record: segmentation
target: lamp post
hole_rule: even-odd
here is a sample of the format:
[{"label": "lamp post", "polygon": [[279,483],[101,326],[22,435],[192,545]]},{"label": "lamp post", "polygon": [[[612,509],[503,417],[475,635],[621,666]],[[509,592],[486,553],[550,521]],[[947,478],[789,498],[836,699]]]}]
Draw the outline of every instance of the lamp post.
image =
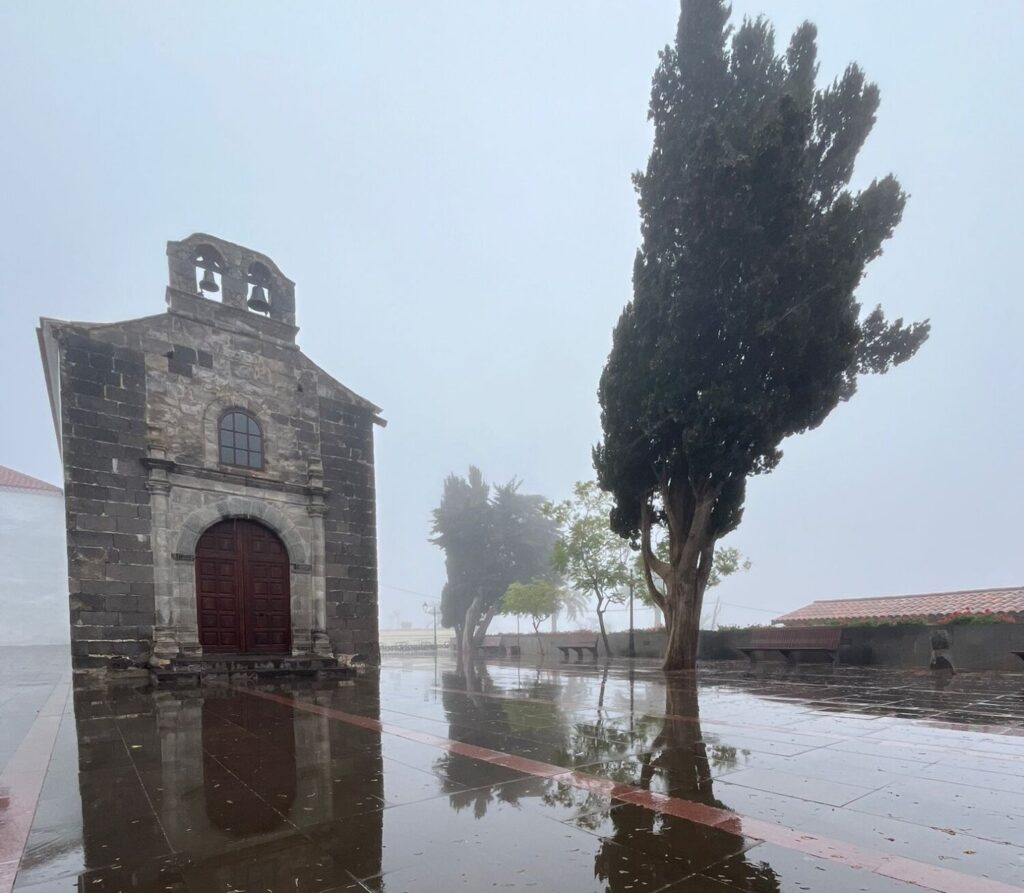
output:
[{"label": "lamp post", "polygon": [[438,607],[435,605],[430,605],[425,601],[422,606],[425,613],[432,615],[433,625],[433,644],[435,656],[437,653],[437,619]]},{"label": "lamp post", "polygon": [[635,649],[634,618],[634,591],[635,587],[631,584],[629,590],[629,628],[628,651],[629,656],[632,660],[636,656]]}]

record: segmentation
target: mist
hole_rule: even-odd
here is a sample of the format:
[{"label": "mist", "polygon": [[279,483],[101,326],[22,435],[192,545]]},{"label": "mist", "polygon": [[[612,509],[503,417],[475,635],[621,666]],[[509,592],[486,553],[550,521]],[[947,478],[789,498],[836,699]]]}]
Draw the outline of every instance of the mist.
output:
[{"label": "mist", "polygon": [[[5,177],[0,296],[3,308],[0,463],[60,484],[60,465],[34,330],[39,316],[109,322],[164,312],[165,242],[202,230],[265,252],[294,280],[301,349],[341,382],[381,406],[389,425],[376,436],[381,625],[428,625],[422,603],[439,598],[444,576],[443,554],[427,540],[445,475],[476,463],[492,481],[521,477],[524,491],[559,500],[592,474],[591,449],[601,436],[596,391],[615,321],[628,298],[640,228],[630,174],[645,164],[652,138],[645,111],[657,52],[675,33],[676,2],[611,3],[222,5],[8,4],[1,9],[0,111],[10,127],[0,150]],[[736,1],[733,16],[767,14],[783,42],[804,17],[818,24],[822,83],[856,60],[882,90],[878,121],[861,156],[854,186],[892,170],[911,196],[903,221],[858,292],[865,308],[882,302],[891,316],[932,320],[932,337],[912,363],[868,381],[818,429],[788,441],[780,468],[751,482],[742,526],[725,540],[753,563],[708,594],[722,625],[763,622],[814,599],[910,593],[1020,584],[1023,425],[1016,396],[1024,380],[1018,267],[1024,126],[1019,117],[1024,6],[1009,2],[988,4],[984,15],[964,16],[961,6],[920,2],[840,4]],[[625,627],[625,613],[609,613],[611,628]]]}]

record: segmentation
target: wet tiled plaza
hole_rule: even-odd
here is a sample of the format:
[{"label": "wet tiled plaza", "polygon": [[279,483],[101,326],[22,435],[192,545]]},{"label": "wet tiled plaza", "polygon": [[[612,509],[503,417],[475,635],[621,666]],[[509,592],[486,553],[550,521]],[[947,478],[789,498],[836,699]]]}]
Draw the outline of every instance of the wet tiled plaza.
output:
[{"label": "wet tiled plaza", "polygon": [[307,683],[177,690],[72,687],[66,656],[58,649],[0,649],[0,891],[234,891],[375,891],[522,890],[727,892],[732,891],[1004,891],[1024,888],[1024,674],[938,676],[851,668],[718,665],[669,679],[651,663],[517,665],[491,662],[461,674],[447,658],[395,658],[351,683]]}]

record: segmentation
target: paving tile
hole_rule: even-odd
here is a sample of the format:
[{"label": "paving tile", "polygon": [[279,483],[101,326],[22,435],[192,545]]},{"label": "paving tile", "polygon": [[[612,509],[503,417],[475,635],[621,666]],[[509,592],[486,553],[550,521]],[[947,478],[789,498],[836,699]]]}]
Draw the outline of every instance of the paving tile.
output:
[{"label": "paving tile", "polygon": [[720,784],[716,782],[713,789],[716,800],[721,803],[728,809],[740,815],[778,824],[788,827],[813,827],[813,823],[822,815],[835,810],[836,807],[799,798],[737,785]]},{"label": "paving tile", "polygon": [[872,788],[835,781],[829,781],[816,777],[808,777],[787,772],[764,769],[745,769],[729,774],[717,780],[716,787],[727,786],[741,786],[833,806],[842,806],[871,793]]},{"label": "paving tile", "polygon": [[869,815],[851,810],[828,810],[803,827],[831,838],[848,842],[877,853],[908,858],[937,867],[952,869],[967,876],[993,880],[1024,890],[1024,858],[1019,847],[982,839],[944,827],[930,827],[883,816]]},{"label": "paving tile", "polygon": [[225,854],[219,854],[206,858],[192,859],[181,868],[181,876],[188,890],[197,893],[208,891],[287,891],[291,893],[324,893],[329,890],[359,890],[358,885],[345,866],[310,840],[300,835],[289,835]]},{"label": "paving tile", "polygon": [[670,890],[674,893],[700,893],[704,877],[726,885],[725,890],[761,893],[801,893],[808,891],[825,891],[835,893],[920,893],[920,887],[881,876],[867,870],[852,868],[765,843],[719,863],[703,872],[701,878],[694,878]]},{"label": "paving tile", "polygon": [[[1000,798],[983,789],[973,789],[958,785],[946,785],[919,779],[908,779],[862,797],[848,807],[854,812],[890,817],[928,827],[947,829],[951,833],[963,832],[969,835],[1010,845],[1018,845],[1024,838],[1024,817],[1020,813],[1019,798]],[[1013,803],[1012,813],[1006,806]]]},{"label": "paving tile", "polygon": [[363,881],[368,890],[392,893],[424,893],[437,891],[490,889],[557,890],[566,893],[604,893],[608,890],[653,891],[661,890],[685,876],[685,870],[678,865],[600,838],[567,830],[557,833],[548,832],[544,837],[529,836],[529,849],[512,848],[510,853],[495,845],[479,848],[469,841],[448,848],[448,857],[438,862],[427,854],[403,867]]},{"label": "paving tile", "polygon": [[919,778],[970,786],[1003,793],[1024,799],[1024,775],[1000,771],[1000,767],[990,761],[977,768],[968,768],[945,761],[941,761],[916,772]]},{"label": "paving tile", "polygon": [[68,874],[41,879],[19,872],[15,893],[57,893],[61,891],[84,891],[104,893],[188,893],[181,875],[179,863],[171,856],[152,860],[140,860],[84,871],[79,874]]}]

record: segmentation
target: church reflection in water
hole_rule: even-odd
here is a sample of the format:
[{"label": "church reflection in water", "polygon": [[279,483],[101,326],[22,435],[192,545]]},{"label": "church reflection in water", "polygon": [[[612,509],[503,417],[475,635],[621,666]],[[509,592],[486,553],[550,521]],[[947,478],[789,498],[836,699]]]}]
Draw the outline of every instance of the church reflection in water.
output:
[{"label": "church reflection in water", "polygon": [[[379,733],[334,722],[321,715],[231,689],[206,688],[195,690],[146,692],[123,689],[113,698],[93,701],[86,690],[75,694],[82,810],[80,887],[105,881],[112,868],[131,868],[131,889],[190,890],[305,890],[352,883],[351,868],[364,877],[380,873],[383,780]],[[295,694],[308,702],[331,703],[339,690],[306,688]],[[359,707],[367,715],[377,712],[374,696]]]}]

